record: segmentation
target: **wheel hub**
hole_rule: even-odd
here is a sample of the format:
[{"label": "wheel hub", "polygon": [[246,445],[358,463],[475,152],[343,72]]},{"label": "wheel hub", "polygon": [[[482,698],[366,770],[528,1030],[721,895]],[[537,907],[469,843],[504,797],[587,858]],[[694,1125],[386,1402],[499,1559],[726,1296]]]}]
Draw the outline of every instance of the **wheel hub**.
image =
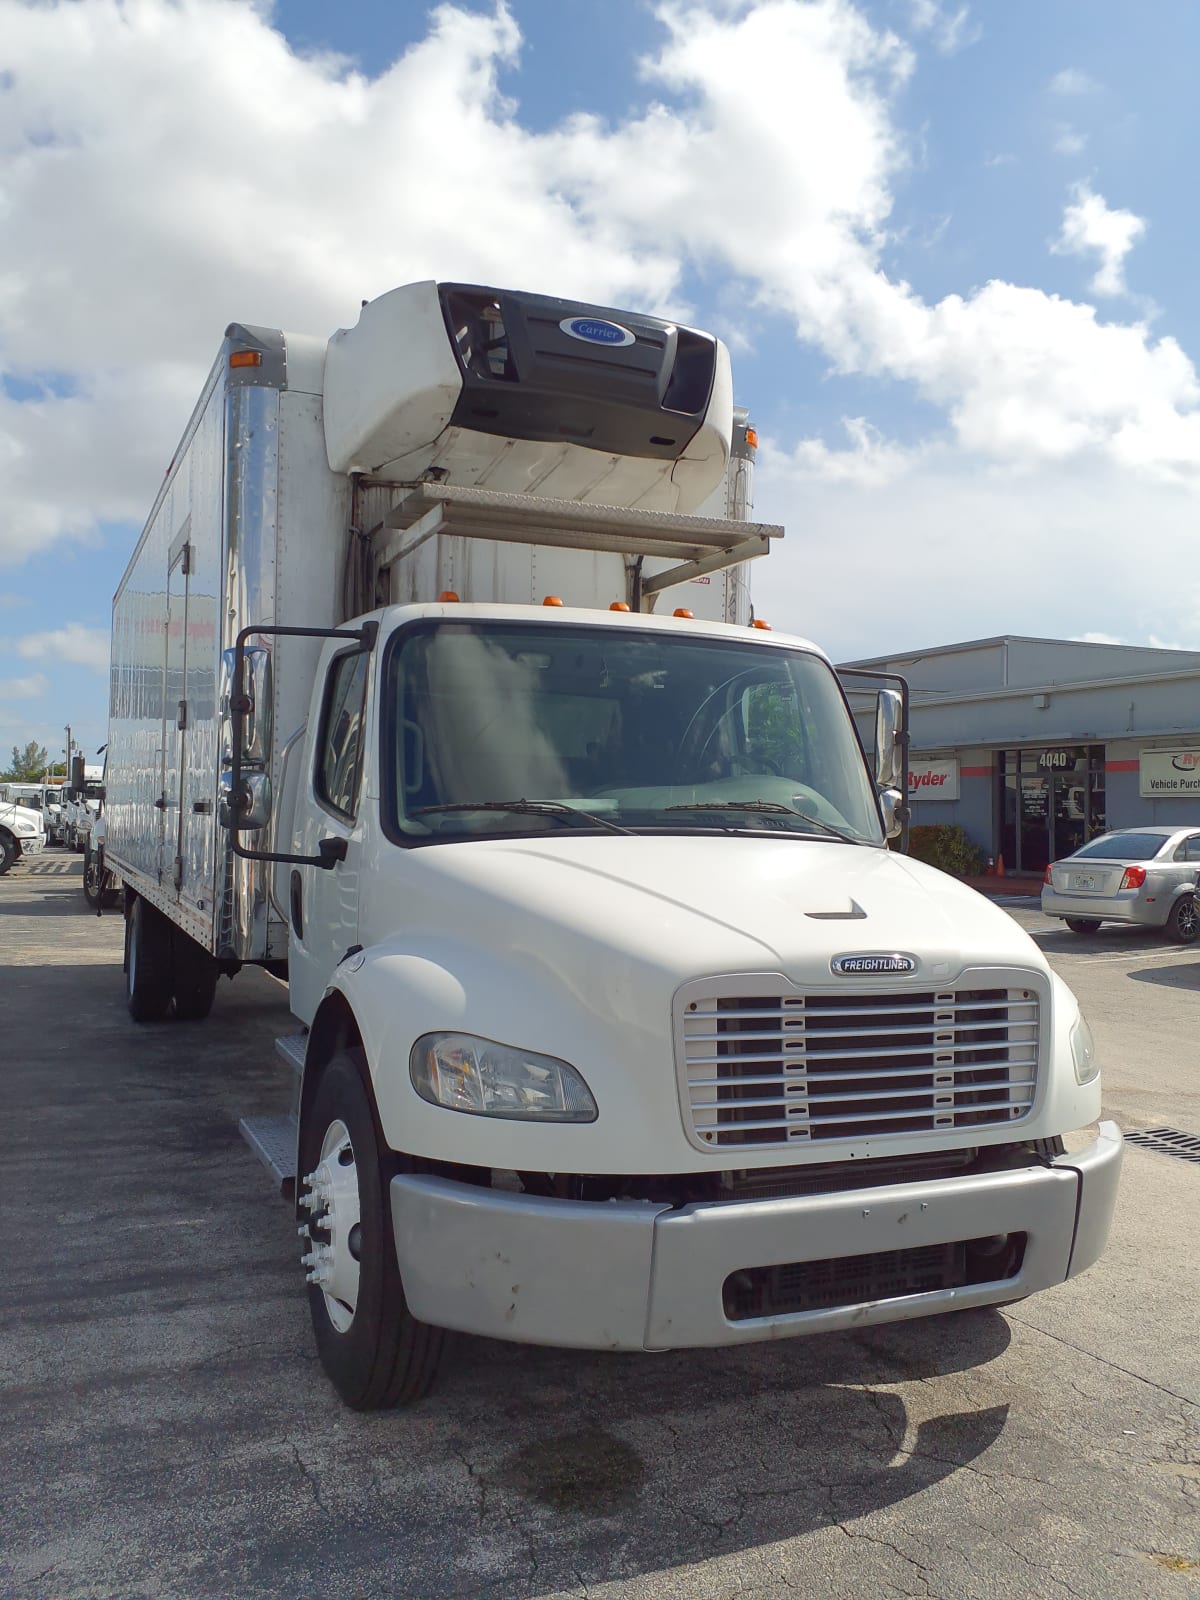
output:
[{"label": "wheel hub", "polygon": [[355,1153],[346,1124],[337,1118],[327,1127],[316,1168],[303,1179],[304,1188],[298,1204],[309,1213],[309,1221],[300,1225],[298,1232],[310,1247],[302,1257],[308,1282],[321,1288],[331,1323],[340,1332],[348,1331],[356,1311],[359,1288],[360,1203]]}]

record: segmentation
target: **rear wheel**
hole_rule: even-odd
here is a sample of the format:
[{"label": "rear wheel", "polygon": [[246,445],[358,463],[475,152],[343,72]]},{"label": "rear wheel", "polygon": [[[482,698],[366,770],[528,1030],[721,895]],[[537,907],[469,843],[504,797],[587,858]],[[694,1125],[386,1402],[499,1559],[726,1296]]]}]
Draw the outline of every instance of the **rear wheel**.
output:
[{"label": "rear wheel", "polygon": [[1091,935],[1096,933],[1101,925],[1101,920],[1088,918],[1069,917],[1065,919],[1068,929],[1080,935]]},{"label": "rear wheel", "polygon": [[1175,942],[1184,945],[1194,943],[1200,934],[1200,910],[1198,910],[1193,896],[1189,894],[1180,897],[1174,904],[1166,924],[1167,935]]},{"label": "rear wheel", "polygon": [[163,1019],[169,1010],[172,997],[172,932],[170,922],[140,897],[135,900],[126,922],[125,963],[127,1002],[130,1015],[136,1022],[155,1022]]},{"label": "rear wheel", "polygon": [[207,1016],[212,1006],[219,974],[219,968],[215,958],[193,940],[178,929],[173,929],[173,987],[176,1018],[184,1021],[201,1020]]},{"label": "rear wheel", "polygon": [[421,1399],[431,1388],[442,1362],[446,1332],[417,1321],[408,1310],[397,1265],[387,1185],[392,1163],[380,1148],[370,1101],[355,1060],[345,1053],[331,1060],[303,1117],[300,1132],[301,1213],[307,1212],[306,1265],[311,1318],[322,1367],[346,1404],[356,1410],[380,1409]]},{"label": "rear wheel", "polygon": [[107,876],[100,867],[96,854],[89,846],[85,847],[83,873],[83,893],[88,905],[94,909],[99,907],[108,887]]}]

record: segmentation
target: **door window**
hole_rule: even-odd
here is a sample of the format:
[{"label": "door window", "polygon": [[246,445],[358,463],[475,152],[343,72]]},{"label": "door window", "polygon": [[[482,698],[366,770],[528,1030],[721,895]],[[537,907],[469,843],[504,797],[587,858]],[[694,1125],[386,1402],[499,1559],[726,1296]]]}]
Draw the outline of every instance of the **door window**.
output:
[{"label": "door window", "polygon": [[365,700],[369,654],[364,651],[340,656],[331,665],[326,687],[319,743],[316,788],[318,798],[329,808],[341,816],[352,820],[356,810],[365,736]]}]

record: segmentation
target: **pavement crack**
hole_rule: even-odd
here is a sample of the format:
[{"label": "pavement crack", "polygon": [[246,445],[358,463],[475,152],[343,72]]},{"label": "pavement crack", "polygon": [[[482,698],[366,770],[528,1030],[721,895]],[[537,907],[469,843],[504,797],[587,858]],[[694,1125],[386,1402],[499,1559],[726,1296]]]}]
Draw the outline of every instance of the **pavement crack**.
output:
[{"label": "pavement crack", "polygon": [[935,1600],[930,1585],[927,1568],[915,1558],[909,1555],[891,1540],[863,1531],[852,1530],[846,1523],[839,1521],[834,1524],[848,1539],[862,1540],[891,1551],[913,1570],[913,1574],[923,1587],[922,1591],[927,1600]]},{"label": "pavement crack", "polygon": [[1200,1405],[1197,1397],[1182,1393],[1106,1358],[1060,1335],[1047,1331],[1007,1310],[1005,1314],[1007,1319],[1041,1336],[1067,1347],[1109,1369],[1131,1378],[1161,1393],[1191,1406]]},{"label": "pavement crack", "polygon": [[310,1487],[315,1505],[328,1518],[332,1518],[332,1514],[322,1498],[319,1477],[307,1464],[301,1456],[297,1444],[289,1440],[295,1465]]}]

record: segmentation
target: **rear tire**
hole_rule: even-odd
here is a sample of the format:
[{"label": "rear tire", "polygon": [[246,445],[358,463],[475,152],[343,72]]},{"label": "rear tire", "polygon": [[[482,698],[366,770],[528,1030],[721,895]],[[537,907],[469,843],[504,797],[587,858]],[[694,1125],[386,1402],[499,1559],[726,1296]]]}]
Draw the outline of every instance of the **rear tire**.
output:
[{"label": "rear tire", "polygon": [[1065,918],[1067,927],[1076,934],[1085,936],[1095,934],[1101,928],[1101,919],[1071,917]]},{"label": "rear tire", "polygon": [[[396,1258],[388,1189],[396,1158],[381,1150],[370,1100],[354,1058],[344,1052],[330,1062],[302,1119],[299,1142],[300,1216],[309,1219],[312,1236],[308,1248],[328,1246],[326,1284],[309,1281],[309,1305],[316,1342],[323,1368],[346,1405],[356,1410],[382,1409],[419,1400],[430,1391],[441,1365],[447,1338],[446,1332],[418,1321],[407,1308]],[[326,1174],[315,1186],[304,1181],[320,1169]],[[357,1234],[357,1271],[355,1275],[351,1243]],[[357,1183],[346,1181],[353,1169]]]},{"label": "rear tire", "polygon": [[202,1021],[210,1012],[214,999],[219,973],[217,960],[177,927],[173,932],[173,983],[176,1019],[184,1021]]},{"label": "rear tire", "polygon": [[96,857],[89,844],[84,853],[83,878],[83,894],[88,905],[93,909],[98,909],[105,894],[104,875],[97,870],[98,865]]},{"label": "rear tire", "polygon": [[1195,942],[1200,933],[1200,911],[1197,907],[1193,895],[1182,895],[1174,903],[1166,924],[1166,932],[1172,941],[1182,945],[1189,945]]},{"label": "rear tire", "polygon": [[172,930],[170,922],[139,896],[134,902],[126,922],[125,961],[127,1003],[131,1019],[143,1023],[161,1021],[170,1009],[172,994]]}]

